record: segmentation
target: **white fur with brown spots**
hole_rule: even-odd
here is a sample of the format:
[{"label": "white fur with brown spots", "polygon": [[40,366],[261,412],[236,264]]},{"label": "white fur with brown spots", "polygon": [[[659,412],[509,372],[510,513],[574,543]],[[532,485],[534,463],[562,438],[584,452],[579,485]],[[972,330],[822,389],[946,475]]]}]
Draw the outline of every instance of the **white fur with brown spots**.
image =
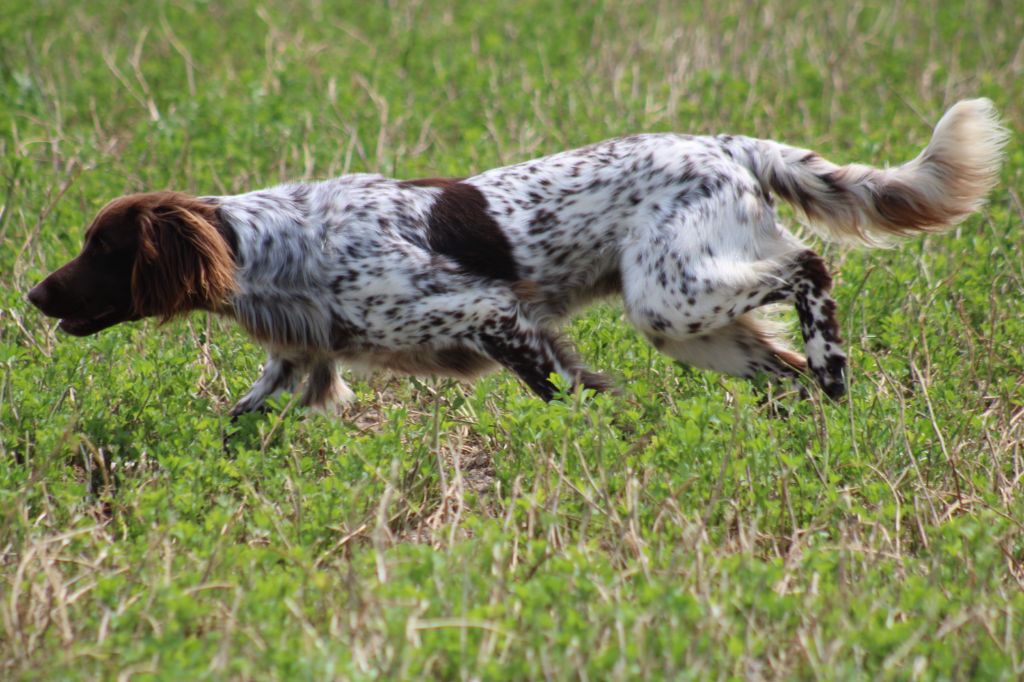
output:
[{"label": "white fur with brown spots", "polygon": [[[988,100],[957,103],[940,121],[927,148],[913,161],[891,169],[834,165],[809,151],[748,137],[651,134],[616,139],[479,174],[467,179],[394,180],[375,175],[351,175],[327,181],[284,185],[241,195],[196,198],[170,193],[125,198],[97,219],[116,214],[120,225],[132,220],[134,203],[145,204],[181,236],[195,220],[207,220],[231,250],[234,284],[215,301],[190,292],[174,299],[205,308],[234,317],[270,354],[262,375],[232,414],[260,409],[271,394],[303,389],[303,403],[317,407],[352,394],[336,372],[339,364],[387,368],[410,373],[472,377],[499,364],[509,368],[545,400],[555,395],[552,373],[571,384],[603,389],[609,382],[586,369],[556,331],[561,320],[595,298],[621,292],[628,318],[660,351],[683,363],[744,377],[791,378],[809,369],[827,394],[837,398],[846,392],[845,362],[825,262],[777,221],[771,194],[793,203],[827,237],[876,245],[889,237],[946,229],[976,210],[995,183],[1006,137]],[[773,326],[754,316],[756,308],[776,302],[792,302],[799,314],[807,358],[785,347]],[[68,320],[65,328],[89,332],[153,312],[98,306],[98,318]],[[59,286],[48,279],[29,296],[44,310],[58,310]]]}]

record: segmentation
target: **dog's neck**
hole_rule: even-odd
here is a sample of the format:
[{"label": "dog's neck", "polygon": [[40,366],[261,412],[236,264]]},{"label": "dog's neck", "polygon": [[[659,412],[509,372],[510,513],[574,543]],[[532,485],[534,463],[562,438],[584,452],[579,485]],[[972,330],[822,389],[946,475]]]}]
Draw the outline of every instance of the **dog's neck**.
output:
[{"label": "dog's neck", "polygon": [[241,277],[257,277],[264,281],[270,277],[282,284],[300,275],[304,261],[312,255],[307,204],[295,200],[295,195],[287,185],[240,195],[210,198],[217,203],[218,229],[231,247]]},{"label": "dog's neck", "polygon": [[328,311],[322,308],[316,296],[311,296],[323,282],[318,281],[324,270],[319,263],[325,257],[323,240],[317,239],[317,227],[310,224],[308,204],[305,200],[309,185],[290,185],[233,196],[215,197],[220,233],[232,247],[236,265],[236,287],[228,309],[217,311],[232,316],[260,342],[272,346],[303,347],[322,350],[330,347]]}]

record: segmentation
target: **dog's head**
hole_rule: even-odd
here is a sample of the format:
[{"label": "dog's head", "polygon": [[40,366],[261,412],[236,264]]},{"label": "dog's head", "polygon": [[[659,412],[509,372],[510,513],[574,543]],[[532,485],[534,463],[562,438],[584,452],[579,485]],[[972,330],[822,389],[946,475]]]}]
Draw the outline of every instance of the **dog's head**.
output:
[{"label": "dog's head", "polygon": [[28,300],[49,317],[61,318],[60,329],[75,336],[90,335],[118,323],[155,315],[165,320],[177,314],[196,309],[217,309],[223,306],[234,285],[234,261],[231,246],[220,231],[215,206],[187,195],[173,192],[156,192],[126,196],[113,201],[103,208],[86,231],[83,249],[79,255],[51,274],[28,293]]}]

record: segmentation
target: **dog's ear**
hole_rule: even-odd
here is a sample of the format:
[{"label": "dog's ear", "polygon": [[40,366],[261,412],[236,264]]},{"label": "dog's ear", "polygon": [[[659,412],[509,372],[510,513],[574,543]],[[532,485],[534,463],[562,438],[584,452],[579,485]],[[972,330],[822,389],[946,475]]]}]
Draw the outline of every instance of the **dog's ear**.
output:
[{"label": "dog's ear", "polygon": [[215,309],[223,305],[234,287],[234,263],[229,246],[210,220],[216,220],[210,207],[173,197],[154,206],[141,206],[138,216],[139,239],[132,275],[132,298],[137,314],[144,316],[160,316],[166,321],[176,314],[199,308]]}]

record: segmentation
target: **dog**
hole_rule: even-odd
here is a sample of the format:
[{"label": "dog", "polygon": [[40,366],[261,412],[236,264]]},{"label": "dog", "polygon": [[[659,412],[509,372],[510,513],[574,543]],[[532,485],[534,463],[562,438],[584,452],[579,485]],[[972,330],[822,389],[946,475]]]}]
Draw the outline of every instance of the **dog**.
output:
[{"label": "dog", "polygon": [[[790,203],[826,238],[875,246],[897,237],[947,230],[979,208],[997,180],[1007,135],[989,99],[957,102],[939,121],[929,144],[914,160],[894,168],[832,164],[815,152],[750,137],[646,134],[614,139],[464,178],[398,180],[358,173],[320,182],[287,184],[234,196],[195,196],[169,191],[129,195],[110,202],[87,228],[82,252],[31,290],[27,299],[70,335],[85,336],[123,322],[154,316],[163,320],[198,309],[234,318],[269,354],[262,374],[231,411],[232,416],[264,408],[268,398],[283,391],[300,392],[302,405],[322,408],[353,395],[336,370],[339,363],[416,374],[472,378],[499,365],[512,371],[541,398],[551,400],[559,390],[554,374],[571,387],[609,389],[609,379],[587,369],[557,331],[559,322],[595,299],[620,293],[628,320],[660,351],[681,363],[746,378],[762,375],[785,382],[809,372],[828,396],[839,399],[847,390],[846,364],[826,262],[779,223],[772,196]],[[755,309],[782,301],[796,306],[807,355],[790,350]]]}]

